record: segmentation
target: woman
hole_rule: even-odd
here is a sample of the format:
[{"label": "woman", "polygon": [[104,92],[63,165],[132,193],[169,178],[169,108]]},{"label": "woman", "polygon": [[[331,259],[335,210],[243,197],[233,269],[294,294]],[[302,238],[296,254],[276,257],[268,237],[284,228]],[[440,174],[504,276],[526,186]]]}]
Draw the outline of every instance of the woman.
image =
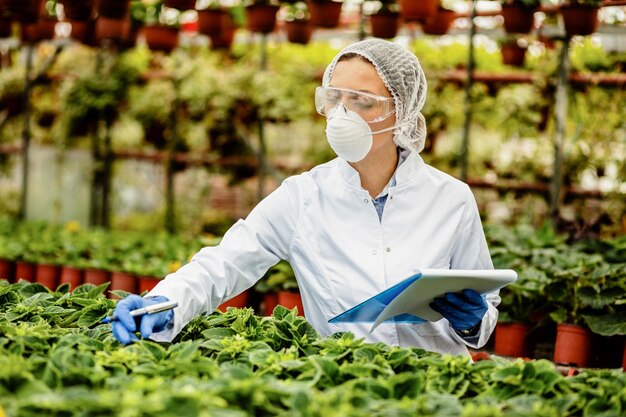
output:
[{"label": "woman", "polygon": [[[405,49],[388,41],[369,39],[348,46],[338,54],[326,69],[321,87],[316,90],[316,108],[328,118],[326,132],[329,143],[339,157],[302,174],[286,179],[279,188],[258,204],[245,220],[239,220],[224,236],[219,246],[204,248],[186,265],[164,279],[144,299],[132,295],[118,303],[113,330],[117,339],[126,344],[136,339],[134,331],[158,341],[170,341],[195,315],[213,311],[222,303],[254,285],[271,266],[285,258],[292,266],[298,281],[307,320],[324,336],[340,331],[349,331],[372,342],[381,341],[391,345],[414,346],[442,353],[468,355],[467,346],[478,348],[486,343],[496,323],[499,297],[496,293],[483,297],[472,290],[450,293],[435,300],[431,307],[446,317],[440,321],[413,324],[385,322],[370,334],[371,323],[329,324],[329,319],[412,275],[420,268],[493,269],[474,197],[467,185],[425,164],[419,155],[424,145],[426,130],[424,118],[420,112],[426,98],[426,79],[417,58]],[[166,299],[179,301],[174,311],[142,317],[139,330],[127,311]]]}]

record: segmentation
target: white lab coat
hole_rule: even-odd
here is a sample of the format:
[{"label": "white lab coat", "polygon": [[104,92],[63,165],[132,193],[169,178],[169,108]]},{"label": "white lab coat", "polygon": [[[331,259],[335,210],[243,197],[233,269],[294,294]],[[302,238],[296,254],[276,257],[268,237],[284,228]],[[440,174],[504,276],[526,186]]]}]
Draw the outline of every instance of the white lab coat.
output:
[{"label": "white lab coat", "polygon": [[286,179],[281,186],[257,205],[245,220],[240,220],[226,233],[218,246],[204,248],[179,270],[169,275],[150,292],[150,296],[160,295],[178,301],[173,328],[153,335],[154,340],[169,341],[197,314],[213,311],[222,303],[254,285],[270,267],[285,258],[293,267],[301,294],[306,318],[323,337],[341,331],[350,331],[368,341],[403,346],[413,346],[442,353],[468,355],[467,345],[476,348],[486,343],[496,324],[500,298],[496,292],[487,296],[489,308],[482,321],[479,339],[473,345],[457,335],[445,319],[433,323],[413,324],[384,323],[370,334],[371,323],[329,324],[329,319],[410,276],[419,268],[493,269],[474,197],[467,185],[424,163],[419,154],[412,152],[396,171],[396,185],[390,187],[381,222],[368,193],[361,187],[358,173],[344,160],[337,158],[304,173]]}]

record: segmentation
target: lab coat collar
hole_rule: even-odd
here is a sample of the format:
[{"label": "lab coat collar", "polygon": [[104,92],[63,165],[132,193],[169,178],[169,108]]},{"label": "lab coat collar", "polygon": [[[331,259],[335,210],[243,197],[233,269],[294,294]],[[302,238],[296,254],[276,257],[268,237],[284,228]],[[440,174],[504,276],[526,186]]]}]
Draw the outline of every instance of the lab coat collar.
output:
[{"label": "lab coat collar", "polygon": [[[406,159],[396,170],[395,174],[396,182],[396,186],[401,186],[412,181],[413,179],[417,177],[424,165],[424,162],[418,152],[410,152]],[[359,174],[347,161],[341,158],[337,158],[337,167],[340,176],[348,187],[353,189],[362,190]]]}]

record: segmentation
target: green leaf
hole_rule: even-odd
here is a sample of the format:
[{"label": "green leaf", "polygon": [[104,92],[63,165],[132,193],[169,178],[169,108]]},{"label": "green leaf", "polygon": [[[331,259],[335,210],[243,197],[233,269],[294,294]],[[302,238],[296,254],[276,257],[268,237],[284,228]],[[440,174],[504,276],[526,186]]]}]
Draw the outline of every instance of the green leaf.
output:
[{"label": "green leaf", "polygon": [[584,315],[583,318],[585,322],[589,327],[592,332],[604,336],[626,335],[626,311],[615,312],[615,313],[597,316],[588,315]]}]

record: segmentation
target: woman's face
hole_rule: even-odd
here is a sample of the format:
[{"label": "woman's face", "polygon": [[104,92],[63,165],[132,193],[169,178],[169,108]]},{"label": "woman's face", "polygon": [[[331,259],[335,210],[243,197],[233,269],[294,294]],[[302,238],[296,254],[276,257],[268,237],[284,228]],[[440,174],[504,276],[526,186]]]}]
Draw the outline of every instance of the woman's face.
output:
[{"label": "woman's face", "polygon": [[[351,58],[337,62],[329,84],[331,87],[351,89],[368,93],[384,97],[392,97],[373,65],[365,60],[360,58]],[[392,141],[393,131],[389,131],[373,135],[374,142],[372,146],[372,150],[394,141]],[[394,126],[396,120],[395,113],[384,120],[379,122],[368,123],[373,132],[374,131]]]}]

